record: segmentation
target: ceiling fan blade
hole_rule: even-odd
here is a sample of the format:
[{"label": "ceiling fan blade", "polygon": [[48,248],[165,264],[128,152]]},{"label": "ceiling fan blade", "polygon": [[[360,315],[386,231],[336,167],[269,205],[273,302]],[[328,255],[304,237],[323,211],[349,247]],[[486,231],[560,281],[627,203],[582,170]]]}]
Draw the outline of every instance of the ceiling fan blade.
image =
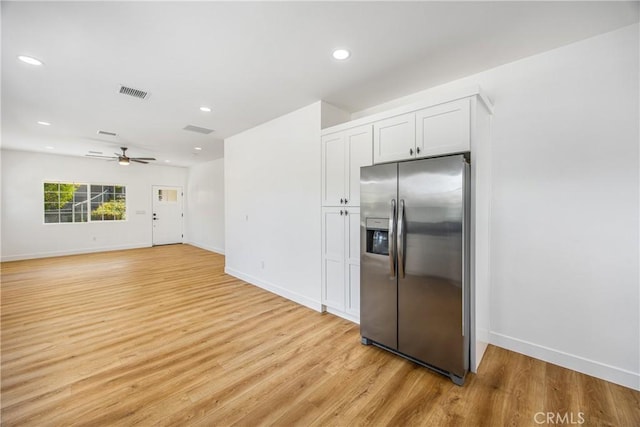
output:
[{"label": "ceiling fan blade", "polygon": [[130,159],[134,160],[157,160],[154,158],[140,157],[137,157],[133,158]]},{"label": "ceiling fan blade", "polygon": [[86,157],[101,158],[111,159],[115,159],[117,158],[112,156],[94,155],[88,154],[84,156]]},{"label": "ceiling fan blade", "polygon": [[148,162],[147,161],[143,161],[135,158],[130,158],[130,162],[131,161],[144,164],[148,164]]}]

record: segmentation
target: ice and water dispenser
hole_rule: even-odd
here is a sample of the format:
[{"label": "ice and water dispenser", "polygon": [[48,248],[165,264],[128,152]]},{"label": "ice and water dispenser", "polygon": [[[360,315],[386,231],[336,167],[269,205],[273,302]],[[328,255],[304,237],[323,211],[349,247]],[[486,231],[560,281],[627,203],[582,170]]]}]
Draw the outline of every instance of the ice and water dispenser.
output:
[{"label": "ice and water dispenser", "polygon": [[389,218],[366,218],[366,252],[381,255],[389,255]]}]

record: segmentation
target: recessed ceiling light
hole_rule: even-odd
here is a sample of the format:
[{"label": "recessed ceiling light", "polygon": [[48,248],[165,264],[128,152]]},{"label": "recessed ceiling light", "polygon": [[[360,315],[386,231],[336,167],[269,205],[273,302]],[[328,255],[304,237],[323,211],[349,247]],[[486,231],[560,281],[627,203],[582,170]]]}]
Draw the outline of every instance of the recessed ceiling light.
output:
[{"label": "recessed ceiling light", "polygon": [[349,58],[350,57],[350,53],[348,50],[340,48],[341,49],[335,49],[332,54],[333,58],[337,60],[345,60]]},{"label": "recessed ceiling light", "polygon": [[200,147],[194,147],[194,149],[198,151],[202,150],[202,148]]},{"label": "recessed ceiling light", "polygon": [[202,106],[200,108],[201,111],[206,112],[211,112],[211,108],[210,107]]},{"label": "recessed ceiling light", "polygon": [[170,160],[165,160],[166,163],[170,163]]},{"label": "recessed ceiling light", "polygon": [[47,146],[44,148],[51,150],[55,149],[54,148],[53,146]]},{"label": "recessed ceiling light", "polygon": [[30,65],[40,66],[43,65],[43,62],[35,58],[28,56],[21,55],[17,58],[21,61]]},{"label": "recessed ceiling light", "polygon": [[50,126],[51,124],[51,123],[43,121],[38,121],[37,123],[44,126]]}]

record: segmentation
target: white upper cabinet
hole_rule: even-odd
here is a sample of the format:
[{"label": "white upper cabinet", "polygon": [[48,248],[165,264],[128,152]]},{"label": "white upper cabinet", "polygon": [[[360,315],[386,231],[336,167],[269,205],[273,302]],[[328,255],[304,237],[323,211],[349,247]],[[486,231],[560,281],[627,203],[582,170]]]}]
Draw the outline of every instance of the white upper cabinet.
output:
[{"label": "white upper cabinet", "polygon": [[347,162],[346,161],[347,170],[345,171],[347,179],[345,193],[346,204],[353,206],[360,206],[360,168],[363,166],[369,166],[373,164],[372,135],[372,126],[367,125],[345,131],[345,138]]},{"label": "white upper cabinet", "polygon": [[471,123],[470,98],[466,98],[441,104],[413,112],[380,120],[373,123],[374,137],[374,163],[382,163],[470,151],[470,133]]},{"label": "white upper cabinet", "polygon": [[416,157],[424,157],[470,151],[470,98],[465,98],[421,110],[416,112]]},{"label": "white upper cabinet", "polygon": [[322,206],[359,206],[360,166],[373,165],[372,148],[372,134],[371,125],[365,125],[333,134],[327,135],[322,138]]},{"label": "white upper cabinet", "polygon": [[322,138],[322,185],[323,205],[328,206],[340,206],[339,200],[344,199],[345,189],[345,180],[344,173],[346,161],[344,151],[344,133],[339,133],[326,136]]},{"label": "white upper cabinet", "polygon": [[409,158],[415,157],[416,134],[415,119],[415,113],[409,113],[378,121],[373,124],[374,140],[374,163],[381,163],[402,160]]}]

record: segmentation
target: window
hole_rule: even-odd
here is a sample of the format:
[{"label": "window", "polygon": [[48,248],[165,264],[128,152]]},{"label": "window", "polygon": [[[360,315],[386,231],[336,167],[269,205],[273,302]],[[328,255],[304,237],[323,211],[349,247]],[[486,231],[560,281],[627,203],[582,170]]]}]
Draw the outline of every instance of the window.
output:
[{"label": "window", "polygon": [[91,184],[91,210],[90,221],[105,221],[122,220],[126,219],[126,195],[124,186],[110,185],[95,185]]},{"label": "window", "polygon": [[44,182],[44,223],[71,223],[105,221],[121,221],[126,219],[126,187],[118,185],[105,185],[50,182]]},{"label": "window", "polygon": [[158,201],[161,202],[171,202],[176,203],[177,201],[177,190],[175,189],[159,189],[158,192]]}]

